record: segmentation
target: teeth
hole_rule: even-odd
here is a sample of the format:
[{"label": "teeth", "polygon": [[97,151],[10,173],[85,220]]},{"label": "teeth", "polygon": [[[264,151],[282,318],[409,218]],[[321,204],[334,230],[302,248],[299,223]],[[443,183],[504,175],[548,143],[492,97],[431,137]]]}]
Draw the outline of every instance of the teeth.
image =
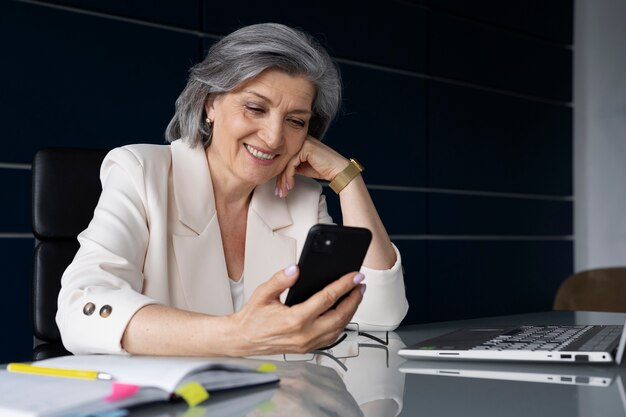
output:
[{"label": "teeth", "polygon": [[254,148],[249,145],[245,144],[246,149],[255,157],[262,160],[270,160],[276,157],[276,155],[274,154],[270,154],[264,153]]}]

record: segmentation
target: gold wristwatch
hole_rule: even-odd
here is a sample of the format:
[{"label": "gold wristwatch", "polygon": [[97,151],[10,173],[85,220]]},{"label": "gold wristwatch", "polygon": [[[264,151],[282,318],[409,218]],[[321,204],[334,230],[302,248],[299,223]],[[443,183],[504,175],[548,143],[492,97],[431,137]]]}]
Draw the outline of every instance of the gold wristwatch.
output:
[{"label": "gold wristwatch", "polygon": [[351,158],[347,167],[333,178],[333,179],[329,184],[330,188],[336,193],[339,194],[341,190],[347,186],[350,182],[364,170],[364,167],[355,159]]}]

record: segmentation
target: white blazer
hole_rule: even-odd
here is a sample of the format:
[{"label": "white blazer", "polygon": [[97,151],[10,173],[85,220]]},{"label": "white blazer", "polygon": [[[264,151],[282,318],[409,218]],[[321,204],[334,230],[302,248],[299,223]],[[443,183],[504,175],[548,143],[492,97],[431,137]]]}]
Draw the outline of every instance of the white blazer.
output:
[{"label": "white blazer", "polygon": [[[79,235],[80,249],[63,275],[56,319],[65,348],[74,353],[123,353],[121,338],[130,319],[143,306],[156,303],[212,315],[225,315],[233,313],[232,299],[216,212],[211,179],[203,147],[191,148],[181,139],[170,145],[132,145],[111,150],[101,166],[102,194],[88,228]],[[296,185],[286,198],[275,197],[273,180],[257,187],[251,199],[247,222],[244,271],[244,300],[248,299],[256,288],[276,272],[297,261],[309,228],[314,224],[332,222],[319,183],[299,176]],[[394,330],[408,311],[400,258],[396,248],[398,262],[389,270],[381,271],[363,268],[368,289],[354,319],[363,330]]]}]

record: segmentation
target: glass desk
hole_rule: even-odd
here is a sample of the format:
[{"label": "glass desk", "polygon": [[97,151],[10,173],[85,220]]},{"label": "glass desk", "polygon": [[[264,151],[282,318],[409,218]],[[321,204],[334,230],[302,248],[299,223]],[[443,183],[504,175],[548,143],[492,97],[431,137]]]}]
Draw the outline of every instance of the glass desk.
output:
[{"label": "glass desk", "polygon": [[[144,406],[127,413],[128,417],[279,416],[370,416],[383,417],[406,416],[509,416],[626,417],[626,366],[576,364],[496,363],[424,360],[405,360],[396,354],[401,347],[469,325],[526,324],[624,324],[626,314],[579,312],[547,312],[402,327],[390,334],[387,346],[362,336],[355,337],[322,354],[306,356],[272,357],[232,360],[252,364],[274,360],[281,380],[280,385],[212,394],[210,399],[192,409],[181,403]],[[372,333],[384,339],[384,333]]]}]

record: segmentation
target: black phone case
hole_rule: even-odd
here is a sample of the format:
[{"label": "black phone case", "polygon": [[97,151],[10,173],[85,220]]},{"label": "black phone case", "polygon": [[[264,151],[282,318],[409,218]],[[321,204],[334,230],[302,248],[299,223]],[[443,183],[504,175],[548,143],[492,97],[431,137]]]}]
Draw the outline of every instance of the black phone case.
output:
[{"label": "black phone case", "polygon": [[347,273],[360,270],[372,237],[371,232],[365,228],[351,227],[322,224],[317,224],[310,229],[301,254],[299,262],[300,275],[293,287],[289,290],[285,304],[291,306],[305,301],[311,296],[329,284]]}]

